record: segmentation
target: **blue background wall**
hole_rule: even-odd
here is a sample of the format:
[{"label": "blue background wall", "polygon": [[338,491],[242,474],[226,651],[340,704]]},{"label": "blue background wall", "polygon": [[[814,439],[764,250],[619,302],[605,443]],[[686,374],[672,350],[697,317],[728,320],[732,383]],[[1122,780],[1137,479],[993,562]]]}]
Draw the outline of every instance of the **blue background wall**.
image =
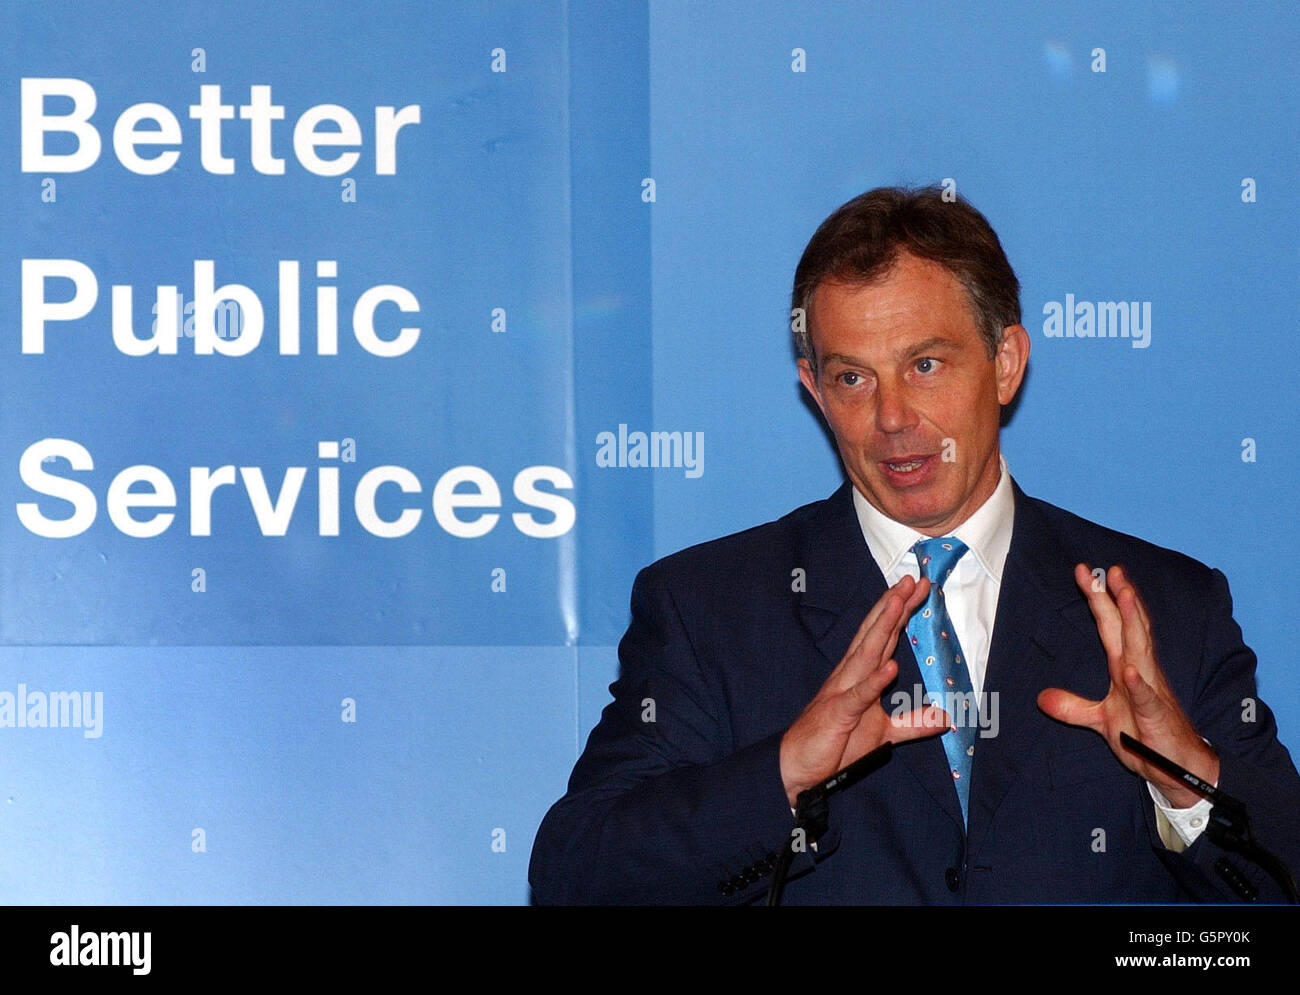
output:
[{"label": "blue background wall", "polygon": [[[842,477],[828,438],[800,396],[786,326],[792,268],[817,223],[841,202],[873,185],[951,181],[991,219],[1020,277],[1033,350],[1024,398],[1002,441],[1012,473],[1028,492],[1224,569],[1285,743],[1300,743],[1300,703],[1290,631],[1300,585],[1274,549],[1294,514],[1300,431],[1288,408],[1300,385],[1295,358],[1299,18],[1288,4],[1079,5],[747,4],[376,3],[235,4],[29,3],[3,7],[0,327],[0,690],[103,692],[102,736],[67,728],[0,728],[0,895],[4,902],[524,902],[531,839],[606,701],[634,573],[656,556],[773,518],[833,491]],[[137,334],[147,335],[156,286],[173,284],[191,301],[194,259],[213,259],[218,282],[250,285],[267,309],[264,344],[244,358],[194,355],[126,357],[112,344],[109,286],[133,286]],[[93,85],[104,151],[80,173],[21,170],[18,94],[23,77],[73,77]],[[15,505],[36,500],[51,518],[69,506],[34,494],[18,474],[22,452],[45,437],[74,439],[92,453],[94,470],[44,467],[90,486],[100,502],[95,524],[74,538],[42,539],[19,522]],[[222,129],[234,175],[205,172],[189,107],[212,84],[234,105],[265,84],[288,113],[274,132],[285,175],[262,176],[250,166],[247,122]],[[76,258],[96,273],[100,300],[86,318],[50,325],[43,355],[20,351],[21,259]],[[188,534],[189,466],[261,466],[274,496],[288,466],[309,470],[287,534],[263,536],[240,486],[216,492],[211,537]],[[293,158],[292,122],[317,103],[339,103],[357,115],[365,140],[350,203],[338,178],[310,174]],[[1045,337],[1043,306],[1066,298],[1151,301],[1151,344]],[[123,536],[103,507],[114,474],[139,463],[160,467],[177,486],[178,519],[155,539]],[[141,177],[117,163],[110,133],[118,113],[142,100],[163,104],[181,120],[180,160],[168,173]],[[502,489],[501,521],[480,539],[455,538],[434,522],[429,496],[440,474],[467,463],[487,470]],[[704,433],[704,471],[598,467],[596,436],[619,428]],[[559,538],[533,539],[512,525],[514,474],[534,464],[564,469],[577,522]],[[351,337],[348,313],[363,289],[388,282],[416,294],[420,315],[376,314],[382,336],[418,324],[420,342],[401,358],[372,357]],[[351,495],[366,470],[391,463],[419,477],[420,496],[381,490],[380,513],[423,507],[419,526],[401,539],[371,536],[352,514]],[[303,355],[277,353],[277,260],[302,261]],[[395,175],[375,175],[373,107],[420,104],[421,122],[399,133]],[[314,287],[336,284],[341,306],[339,355],[313,355]],[[317,466],[340,468],[340,536],[317,534]],[[317,460],[318,441],[353,440],[356,462]],[[315,260],[337,260],[337,280],[315,280]]]}]

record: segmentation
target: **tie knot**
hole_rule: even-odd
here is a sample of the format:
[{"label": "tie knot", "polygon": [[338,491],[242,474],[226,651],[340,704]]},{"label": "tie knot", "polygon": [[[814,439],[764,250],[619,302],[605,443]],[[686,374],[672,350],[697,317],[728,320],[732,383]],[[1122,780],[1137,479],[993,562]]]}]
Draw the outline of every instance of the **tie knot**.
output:
[{"label": "tie knot", "polygon": [[935,585],[942,585],[968,547],[956,537],[949,536],[918,541],[913,547],[921,573]]}]

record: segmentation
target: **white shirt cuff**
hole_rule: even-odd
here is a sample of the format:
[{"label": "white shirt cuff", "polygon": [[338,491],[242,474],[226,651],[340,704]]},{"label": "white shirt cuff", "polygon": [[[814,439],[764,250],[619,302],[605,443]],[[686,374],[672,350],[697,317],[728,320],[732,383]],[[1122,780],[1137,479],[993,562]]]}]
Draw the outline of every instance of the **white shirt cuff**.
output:
[{"label": "white shirt cuff", "polygon": [[1186,847],[1190,847],[1207,827],[1212,803],[1207,799],[1202,798],[1189,808],[1175,808],[1170,805],[1168,800],[1154,784],[1147,782],[1149,792],[1156,807]]}]

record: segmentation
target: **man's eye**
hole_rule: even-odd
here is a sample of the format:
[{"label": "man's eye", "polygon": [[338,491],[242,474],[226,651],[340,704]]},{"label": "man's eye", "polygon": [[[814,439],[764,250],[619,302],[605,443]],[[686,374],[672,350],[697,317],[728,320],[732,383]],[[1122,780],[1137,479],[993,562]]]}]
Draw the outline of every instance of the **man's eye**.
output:
[{"label": "man's eye", "polygon": [[861,382],[861,378],[859,374],[851,372],[846,372],[839,375],[838,379],[843,385],[851,387],[856,386]]},{"label": "man's eye", "polygon": [[934,373],[938,368],[941,361],[931,357],[925,357],[917,361],[916,366],[917,371],[924,374]]}]

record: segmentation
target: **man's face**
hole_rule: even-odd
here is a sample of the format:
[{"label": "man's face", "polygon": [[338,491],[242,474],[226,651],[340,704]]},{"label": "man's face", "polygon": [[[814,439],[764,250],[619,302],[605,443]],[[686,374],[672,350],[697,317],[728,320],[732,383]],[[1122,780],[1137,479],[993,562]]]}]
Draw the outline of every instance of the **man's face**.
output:
[{"label": "man's face", "polygon": [[866,286],[824,282],[815,290],[808,319],[819,370],[799,359],[800,379],[819,405],[835,436],[847,474],[864,497],[883,514],[931,537],[948,534],[961,524],[994,492],[1000,476],[998,432],[1001,405],[1011,402],[1021,382],[1029,350],[1028,334],[1021,325],[1008,326],[994,359],[989,359],[967,293],[956,277],[938,264],[902,252],[886,276]]}]

